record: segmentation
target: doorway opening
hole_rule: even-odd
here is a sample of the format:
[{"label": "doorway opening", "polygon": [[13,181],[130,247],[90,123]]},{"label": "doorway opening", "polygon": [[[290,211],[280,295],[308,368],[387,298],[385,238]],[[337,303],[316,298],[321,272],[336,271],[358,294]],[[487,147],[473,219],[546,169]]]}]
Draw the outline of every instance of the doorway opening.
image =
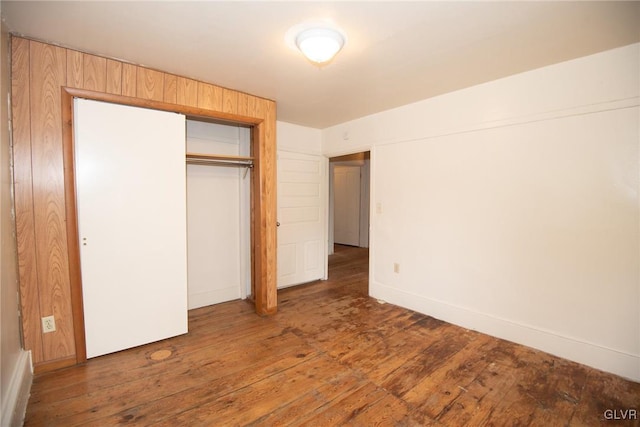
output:
[{"label": "doorway opening", "polygon": [[333,260],[329,265],[329,275],[340,262],[336,262],[336,258],[347,258],[352,262],[359,264],[368,271],[368,261],[370,210],[370,152],[367,151],[329,158],[329,253]]},{"label": "doorway opening", "polygon": [[370,151],[330,158],[329,191],[329,253],[334,253],[334,245],[344,245],[365,248],[369,248],[369,239],[370,163]]}]

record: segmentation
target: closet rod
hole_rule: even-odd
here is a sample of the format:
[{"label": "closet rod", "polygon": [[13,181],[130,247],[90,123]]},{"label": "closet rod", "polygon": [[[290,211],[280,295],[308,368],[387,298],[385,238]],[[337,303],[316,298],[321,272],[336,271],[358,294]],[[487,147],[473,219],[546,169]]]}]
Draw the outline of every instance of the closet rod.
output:
[{"label": "closet rod", "polygon": [[243,162],[225,161],[215,160],[193,159],[187,159],[186,162],[187,164],[208,165],[216,166],[235,167],[241,167],[252,168],[254,167],[252,163]]},{"label": "closet rod", "polygon": [[231,161],[239,161],[250,162],[254,160],[254,158],[250,156],[225,155],[215,154],[210,154],[196,153],[186,152],[186,159],[212,160]]}]

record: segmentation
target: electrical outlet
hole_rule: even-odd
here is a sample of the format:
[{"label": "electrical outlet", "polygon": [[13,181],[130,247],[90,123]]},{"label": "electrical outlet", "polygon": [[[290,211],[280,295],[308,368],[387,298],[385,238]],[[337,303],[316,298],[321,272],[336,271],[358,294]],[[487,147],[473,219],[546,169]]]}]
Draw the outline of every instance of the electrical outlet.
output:
[{"label": "electrical outlet", "polygon": [[398,263],[394,263],[394,273],[399,273],[400,271],[400,264]]},{"label": "electrical outlet", "polygon": [[43,317],[42,320],[42,327],[43,333],[48,333],[56,331],[55,319],[53,315],[51,316]]}]

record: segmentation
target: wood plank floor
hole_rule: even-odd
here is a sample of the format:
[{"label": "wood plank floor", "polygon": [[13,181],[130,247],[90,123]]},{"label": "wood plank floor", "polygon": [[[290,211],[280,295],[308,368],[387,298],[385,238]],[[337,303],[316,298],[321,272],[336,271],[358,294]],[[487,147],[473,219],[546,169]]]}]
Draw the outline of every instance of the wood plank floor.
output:
[{"label": "wood plank floor", "polygon": [[367,297],[367,250],[340,246],[330,258],[330,280],[279,291],[279,314],[268,318],[258,317],[247,302],[237,301],[191,311],[188,335],[89,360],[86,364],[35,377],[25,423],[29,426],[106,426],[126,424],[164,426],[298,425],[321,426],[351,425],[446,426],[562,426],[623,425],[638,426],[638,421],[606,421],[605,410],[640,410],[640,385],[548,354],[471,331]]}]

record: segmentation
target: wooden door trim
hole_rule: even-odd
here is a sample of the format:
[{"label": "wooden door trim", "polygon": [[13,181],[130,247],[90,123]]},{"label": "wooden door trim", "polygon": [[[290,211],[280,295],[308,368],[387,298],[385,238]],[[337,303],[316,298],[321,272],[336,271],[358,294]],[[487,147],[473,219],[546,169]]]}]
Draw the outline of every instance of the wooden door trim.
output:
[{"label": "wooden door trim", "polygon": [[62,87],[62,115],[63,125],[62,130],[65,200],[67,245],[69,268],[71,305],[73,320],[76,364],[86,361],[86,347],[83,302],[80,262],[80,254],[76,198],[75,171],[75,145],[73,127],[73,94]]},{"label": "wooden door trim", "polygon": [[251,154],[254,158],[254,168],[251,178],[251,253],[252,298],[257,314],[264,315],[275,313],[275,307],[267,298],[270,293],[268,289],[269,283],[260,272],[267,263],[266,243],[269,239],[266,221],[268,207],[264,204],[262,194],[265,190],[261,184],[267,181],[265,159],[260,155],[265,146],[264,119],[209,110],[205,109],[162,102],[67,87],[62,87],[62,136],[65,192],[66,230],[68,246],[71,303],[73,318],[74,336],[76,356],[74,363],[82,363],[87,361],[84,316],[76,197],[74,136],[73,127],[73,98],[80,98],[179,113],[189,117],[206,119],[250,127],[252,131],[251,142]]}]

